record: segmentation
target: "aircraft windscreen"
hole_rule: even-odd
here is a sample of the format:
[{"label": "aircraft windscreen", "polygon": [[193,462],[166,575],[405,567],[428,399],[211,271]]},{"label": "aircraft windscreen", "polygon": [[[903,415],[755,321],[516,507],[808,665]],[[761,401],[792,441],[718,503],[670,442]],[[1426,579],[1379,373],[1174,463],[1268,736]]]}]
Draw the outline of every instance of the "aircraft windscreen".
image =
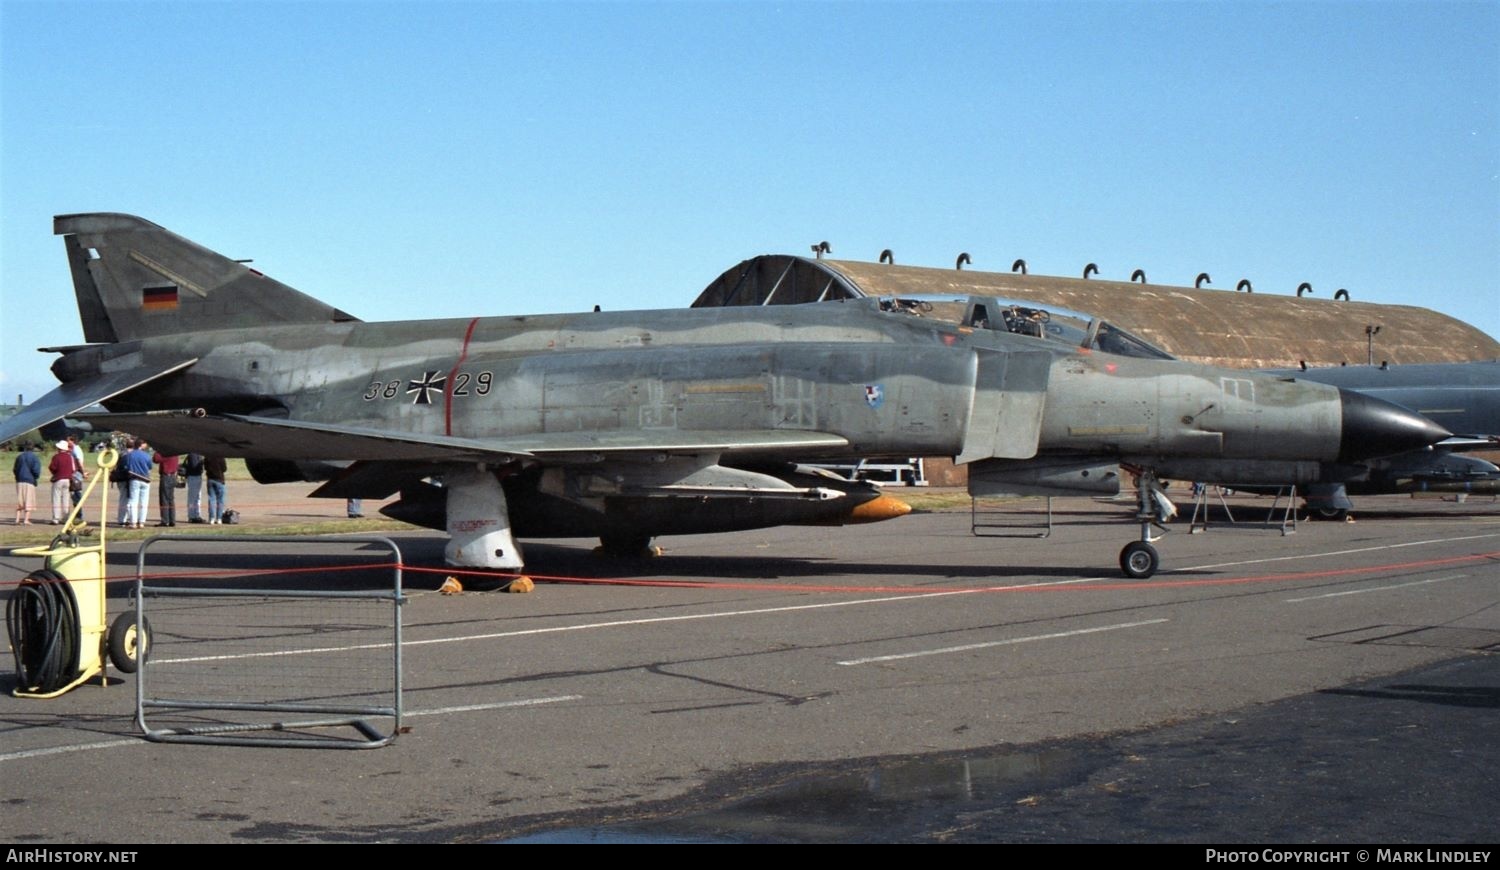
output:
[{"label": "aircraft windscreen", "polygon": [[1086,346],[1111,354],[1151,359],[1176,359],[1175,356],[1139,337],[1102,319],[1092,339]]},{"label": "aircraft windscreen", "polygon": [[1150,342],[1103,319],[1060,308],[1044,308],[1033,303],[1001,299],[971,299],[962,324],[980,329],[1002,330],[1020,335],[1055,341],[1076,348],[1087,348],[1122,357],[1139,357],[1150,360],[1171,360],[1176,358]]}]

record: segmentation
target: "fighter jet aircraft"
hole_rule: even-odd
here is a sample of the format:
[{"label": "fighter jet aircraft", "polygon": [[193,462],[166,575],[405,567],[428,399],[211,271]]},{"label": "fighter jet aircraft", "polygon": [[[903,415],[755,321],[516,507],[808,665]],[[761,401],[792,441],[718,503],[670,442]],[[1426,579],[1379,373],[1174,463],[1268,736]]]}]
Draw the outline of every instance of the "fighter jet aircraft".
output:
[{"label": "fighter jet aircraft", "polygon": [[1341,520],[1352,506],[1347,495],[1425,492],[1500,494],[1500,467],[1480,457],[1465,455],[1466,451],[1500,450],[1500,360],[1452,363],[1334,366],[1267,371],[1272,375],[1297,377],[1371,395],[1424,415],[1457,434],[1429,448],[1368,461],[1349,479],[1314,483],[1305,488],[1308,506],[1316,516]]},{"label": "fighter jet aircraft", "polygon": [[[110,411],[92,424],[142,435],[164,450],[245,457],[257,479],[328,479],[315,496],[383,498],[400,491],[390,515],[447,530],[446,561],[457,566],[517,572],[525,565],[515,537],[598,535],[608,550],[636,551],[656,536],[745,529],[796,523],[834,524],[892,518],[906,509],[871,486],[840,480],[797,465],[806,455],[947,455],[967,464],[981,488],[1044,492],[1086,481],[1094,469],[1124,462],[1141,468],[1143,506],[1161,464],[1210,462],[1280,481],[1287,470],[1408,451],[1449,437],[1439,425],[1388,403],[1329,386],[1165,360],[1117,355],[986,326],[983,316],[952,324],[920,316],[920,306],[873,299],[765,307],[536,315],[367,323],[136,216],[103,213],[58,216],[53,230],[64,237],[87,345],[42,349],[62,354],[51,368],[63,385],[0,427],[32,428],[99,401]],[[1120,554],[1127,575],[1150,576],[1159,558],[1147,540],[1136,540]]]},{"label": "fighter jet aircraft", "polygon": [[[1347,494],[1383,494],[1425,492],[1500,494],[1500,467],[1464,452],[1500,449],[1500,360],[1451,363],[1306,367],[1261,370],[1261,374],[1328,384],[1383,399],[1420,414],[1459,434],[1431,446],[1395,455],[1370,458],[1357,463],[1324,463],[1319,467],[1304,465],[1287,469],[1287,477],[1275,485],[1264,484],[1269,465],[1166,458],[1155,469],[1161,476],[1210,481],[1253,492],[1275,493],[1295,482],[1315,516],[1341,520],[1352,506]],[[1124,354],[1166,359],[1174,358],[1165,351],[1101,319],[1057,308],[1041,309],[1030,303],[988,299],[985,311],[1001,313],[995,321],[1010,331],[1050,338],[1058,342]],[[1114,482],[1110,469],[1095,469],[1089,479],[1071,479],[1072,493],[1114,494],[1110,487],[1094,487],[1100,481]],[[1163,517],[1176,510],[1160,492],[1155,499]],[[984,322],[972,304],[963,322]],[[961,306],[951,313],[956,320]]]}]

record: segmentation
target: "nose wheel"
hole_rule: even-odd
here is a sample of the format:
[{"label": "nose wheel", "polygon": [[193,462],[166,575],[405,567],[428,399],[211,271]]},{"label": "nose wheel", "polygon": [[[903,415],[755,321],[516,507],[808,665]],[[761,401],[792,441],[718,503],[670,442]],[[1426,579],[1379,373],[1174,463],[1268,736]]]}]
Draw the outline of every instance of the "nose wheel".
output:
[{"label": "nose wheel", "polygon": [[1156,549],[1149,543],[1142,541],[1133,541],[1122,549],[1119,562],[1123,573],[1128,577],[1134,579],[1142,579],[1151,577],[1159,567],[1159,555]]}]

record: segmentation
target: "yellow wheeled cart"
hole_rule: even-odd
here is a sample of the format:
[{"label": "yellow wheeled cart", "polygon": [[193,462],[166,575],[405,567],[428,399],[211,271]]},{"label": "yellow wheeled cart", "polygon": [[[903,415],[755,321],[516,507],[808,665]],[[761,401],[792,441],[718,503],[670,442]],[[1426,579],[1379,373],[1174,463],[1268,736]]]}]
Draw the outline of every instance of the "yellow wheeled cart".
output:
[{"label": "yellow wheeled cart", "polygon": [[[109,474],[120,459],[116,449],[106,449],[98,455],[98,472],[87,483],[84,493],[68,516],[61,531],[47,546],[16,549],[13,554],[45,557],[45,565],[24,579],[6,606],[6,619],[20,683],[13,693],[17,698],[55,698],[98,676],[102,685],[107,685],[106,656],[124,673],[134,672],[139,657],[149,650],[149,628],[138,633],[134,613],[123,613],[111,626],[107,619],[106,558]],[[97,543],[83,544],[87,524],[78,517],[99,489]]]}]

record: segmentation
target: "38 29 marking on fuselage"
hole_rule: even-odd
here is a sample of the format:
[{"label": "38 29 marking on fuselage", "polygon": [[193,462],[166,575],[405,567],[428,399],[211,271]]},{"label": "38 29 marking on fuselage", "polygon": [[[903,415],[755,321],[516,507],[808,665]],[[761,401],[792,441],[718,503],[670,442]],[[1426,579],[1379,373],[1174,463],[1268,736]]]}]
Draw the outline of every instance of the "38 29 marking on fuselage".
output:
[{"label": "38 29 marking on fuselage", "polygon": [[418,377],[371,381],[362,395],[364,401],[395,399],[403,395],[410,396],[413,405],[434,404],[434,394],[447,394],[455,397],[486,396],[493,387],[493,373],[487,370],[474,373],[460,372],[453,376],[451,393],[445,390],[449,376],[441,371],[425,371]]}]

